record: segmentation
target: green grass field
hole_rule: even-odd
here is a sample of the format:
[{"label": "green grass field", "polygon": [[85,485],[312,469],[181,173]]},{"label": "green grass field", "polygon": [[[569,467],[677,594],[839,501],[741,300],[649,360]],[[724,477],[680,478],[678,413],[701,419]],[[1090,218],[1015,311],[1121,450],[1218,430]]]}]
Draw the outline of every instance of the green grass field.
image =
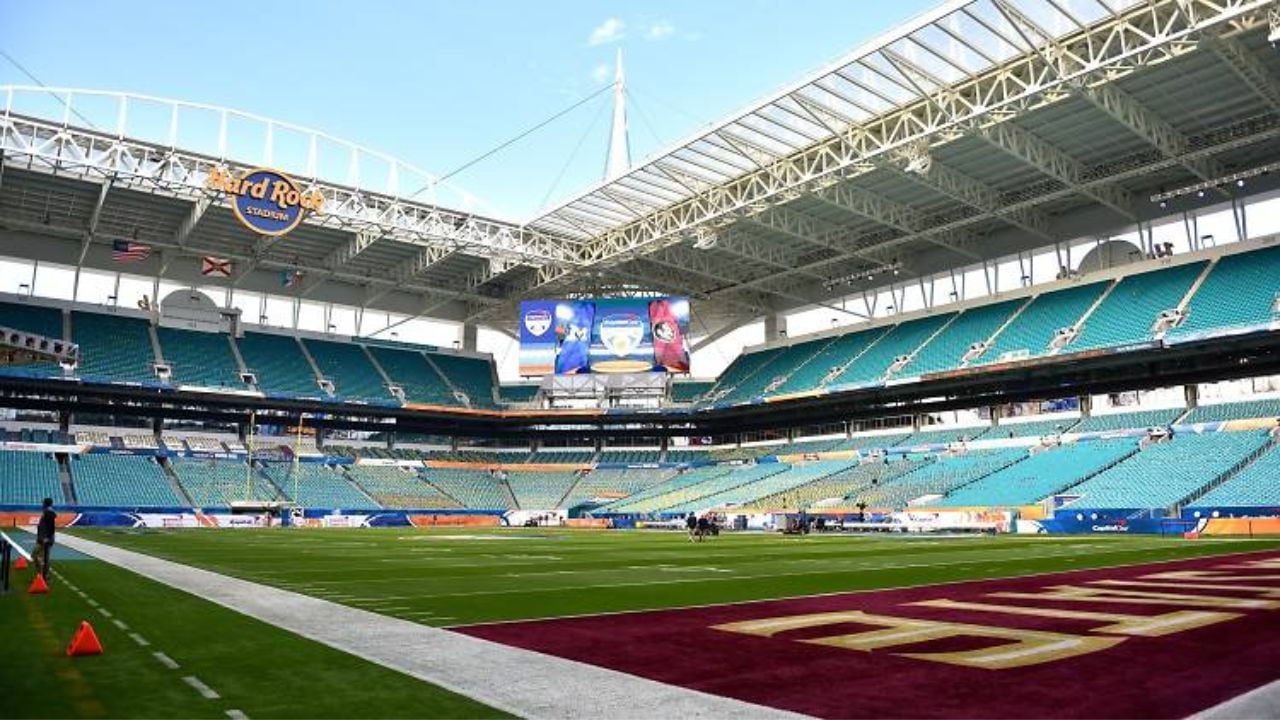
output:
[{"label": "green grass field", "polygon": [[[725,535],[694,546],[681,533],[532,530],[101,530],[77,529],[75,535],[389,615],[437,626],[730,602],[1100,567],[1280,547],[1280,539],[1194,542],[1156,537],[973,537],[969,538]],[[252,717],[421,716],[450,717],[496,716],[497,712],[449,692],[310,641],[99,561],[84,558],[56,565],[65,578],[114,615],[109,620],[58,581],[51,596],[34,598],[19,591],[0,599],[0,635],[6,639],[0,658],[0,715],[8,717],[225,717],[230,708]],[[81,619],[92,619],[108,650],[106,656],[69,660],[60,653]],[[220,700],[205,700],[180,678],[192,674],[221,694]],[[181,665],[181,670],[167,669],[152,655],[159,650]],[[146,637],[144,648],[128,636],[133,631]]]}]

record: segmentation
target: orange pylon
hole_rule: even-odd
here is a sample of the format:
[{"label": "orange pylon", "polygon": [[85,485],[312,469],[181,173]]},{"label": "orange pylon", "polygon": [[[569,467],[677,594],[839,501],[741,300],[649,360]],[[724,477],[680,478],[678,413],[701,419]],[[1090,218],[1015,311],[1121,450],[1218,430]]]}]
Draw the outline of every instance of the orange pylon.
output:
[{"label": "orange pylon", "polygon": [[83,620],[66,650],[66,654],[71,657],[93,655],[99,655],[103,653],[103,648],[95,632],[89,622]]},{"label": "orange pylon", "polygon": [[49,594],[49,587],[44,578],[41,574],[36,573],[28,589],[28,594]]}]

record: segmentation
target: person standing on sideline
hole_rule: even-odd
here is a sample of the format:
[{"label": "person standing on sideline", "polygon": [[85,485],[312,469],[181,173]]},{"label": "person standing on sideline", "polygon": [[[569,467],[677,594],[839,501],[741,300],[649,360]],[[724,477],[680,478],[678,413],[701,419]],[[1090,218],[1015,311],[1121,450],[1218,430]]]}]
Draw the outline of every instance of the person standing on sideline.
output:
[{"label": "person standing on sideline", "polygon": [[47,580],[49,573],[51,553],[55,538],[55,524],[57,515],[52,508],[53,502],[51,498],[43,498],[42,513],[37,528],[36,546],[33,558],[38,558],[38,567],[42,576]]}]

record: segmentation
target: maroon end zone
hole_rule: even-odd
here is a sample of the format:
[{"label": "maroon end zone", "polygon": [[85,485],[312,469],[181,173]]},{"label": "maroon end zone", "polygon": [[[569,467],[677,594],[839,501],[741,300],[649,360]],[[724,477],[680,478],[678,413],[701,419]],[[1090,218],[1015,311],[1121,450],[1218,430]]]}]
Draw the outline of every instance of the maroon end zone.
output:
[{"label": "maroon end zone", "polygon": [[687,688],[822,717],[1002,717],[1171,718],[1188,716],[1280,678],[1280,553],[1273,551],[1118,568],[701,608],[471,626],[458,630],[470,635],[609,668]]}]

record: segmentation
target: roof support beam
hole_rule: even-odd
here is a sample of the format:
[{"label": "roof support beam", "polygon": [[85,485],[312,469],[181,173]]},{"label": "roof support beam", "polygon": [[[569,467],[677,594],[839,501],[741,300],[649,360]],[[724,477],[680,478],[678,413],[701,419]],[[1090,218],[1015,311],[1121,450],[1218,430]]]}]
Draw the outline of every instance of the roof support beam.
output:
[{"label": "roof support beam", "polygon": [[365,299],[364,305],[369,305],[392,291],[399,289],[433,266],[443,261],[454,253],[452,249],[434,245],[423,247],[415,254],[390,270],[386,275],[396,282],[389,286],[384,286]]},{"label": "roof support beam", "polygon": [[1108,185],[1087,187],[1083,185],[1086,179],[1086,170],[1082,164],[1059,148],[1011,122],[993,124],[979,130],[977,135],[992,145],[1018,158],[1035,169],[1115,211],[1127,220],[1136,220],[1133,198],[1120,188]]},{"label": "roof support beam", "polygon": [[896,162],[886,165],[907,177],[980,211],[983,215],[999,219],[1050,242],[1058,240],[1050,232],[1048,218],[1034,208],[1010,209],[999,191],[933,159],[922,172],[910,172]]},{"label": "roof support beam", "polygon": [[[212,199],[207,194],[200,197],[195,201],[175,233],[173,240],[174,245],[180,250],[186,250],[192,236],[197,226],[212,204]],[[158,274],[163,275],[168,269],[173,260],[177,257],[179,253],[166,253]]]},{"label": "roof support beam", "polygon": [[[1083,88],[1080,93],[1097,107],[1132,132],[1142,138],[1168,158],[1179,158],[1185,155],[1189,147],[1188,139],[1165,120],[1139,103],[1113,83]],[[1207,157],[1181,160],[1180,164],[1201,180],[1209,181],[1222,176],[1222,169],[1216,161]]]},{"label": "roof support beam", "polygon": [[[1236,39],[1208,32],[1205,37],[1205,44],[1259,97],[1265,100],[1274,112],[1280,112],[1280,82],[1270,70],[1253,55]],[[1273,17],[1280,18],[1280,5],[1270,10]],[[1274,23],[1280,27],[1280,19],[1276,19]]]},{"label": "roof support beam", "polygon": [[336,248],[321,260],[321,265],[336,269],[353,259],[385,235],[381,230],[374,228],[366,228],[355,231],[350,240]]}]

